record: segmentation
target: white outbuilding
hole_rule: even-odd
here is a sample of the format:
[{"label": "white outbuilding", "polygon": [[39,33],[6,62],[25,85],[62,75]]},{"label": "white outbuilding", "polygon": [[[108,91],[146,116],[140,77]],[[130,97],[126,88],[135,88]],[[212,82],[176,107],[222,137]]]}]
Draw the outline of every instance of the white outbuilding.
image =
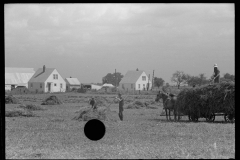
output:
[{"label": "white outbuilding", "polygon": [[28,82],[30,79],[34,74],[35,73],[34,68],[19,68],[5,67],[5,90],[11,90],[21,85],[22,86],[26,86],[24,87],[28,88]]},{"label": "white outbuilding", "polygon": [[81,88],[81,84],[77,78],[73,78],[71,77],[69,78],[65,78],[66,86],[66,91],[71,91],[74,87],[76,89]]}]

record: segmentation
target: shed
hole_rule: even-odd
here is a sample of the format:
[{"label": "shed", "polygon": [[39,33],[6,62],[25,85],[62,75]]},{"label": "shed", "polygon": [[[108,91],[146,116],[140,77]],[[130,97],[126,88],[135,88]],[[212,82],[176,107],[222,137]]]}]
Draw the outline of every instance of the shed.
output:
[{"label": "shed", "polygon": [[74,87],[76,89],[81,88],[81,84],[77,78],[73,78],[71,77],[69,78],[65,78],[66,84],[66,91],[71,91]]}]

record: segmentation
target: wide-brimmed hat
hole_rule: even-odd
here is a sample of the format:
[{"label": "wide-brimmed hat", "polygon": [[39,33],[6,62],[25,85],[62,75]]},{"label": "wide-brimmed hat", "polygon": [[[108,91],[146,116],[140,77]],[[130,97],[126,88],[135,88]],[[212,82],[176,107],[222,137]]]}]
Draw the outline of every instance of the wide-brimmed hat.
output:
[{"label": "wide-brimmed hat", "polygon": [[218,67],[217,64],[214,64],[214,67]]}]

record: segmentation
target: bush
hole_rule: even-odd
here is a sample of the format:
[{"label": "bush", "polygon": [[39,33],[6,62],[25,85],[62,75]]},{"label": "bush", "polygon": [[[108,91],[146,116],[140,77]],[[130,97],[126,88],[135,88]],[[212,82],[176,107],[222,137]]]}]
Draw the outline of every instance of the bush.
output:
[{"label": "bush", "polygon": [[5,104],[19,104],[19,100],[13,96],[11,95],[5,95]]},{"label": "bush", "polygon": [[78,91],[76,92],[81,93],[86,93],[87,89],[81,88],[80,88],[76,90]]}]

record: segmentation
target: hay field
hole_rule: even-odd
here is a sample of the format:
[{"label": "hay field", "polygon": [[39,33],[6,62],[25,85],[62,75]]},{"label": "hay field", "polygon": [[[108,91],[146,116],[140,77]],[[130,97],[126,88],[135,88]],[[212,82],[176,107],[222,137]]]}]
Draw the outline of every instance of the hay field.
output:
[{"label": "hay field", "polygon": [[[100,106],[105,106],[109,104],[116,95],[100,95],[73,93],[63,93],[61,94],[55,94],[64,103],[60,105],[41,105],[42,101],[51,94],[19,95],[14,95],[24,104],[34,104],[40,106],[43,110],[32,110],[33,116],[26,117],[22,116],[16,117],[6,117],[6,159],[34,159],[69,158],[67,159],[75,158],[79,159],[84,158],[159,158],[157,159],[165,158],[235,158],[235,123],[225,123],[223,116],[216,117],[215,122],[211,123],[206,122],[203,118],[196,122],[189,122],[187,116],[183,117],[180,122],[172,122],[166,121],[166,116],[159,116],[162,111],[162,105],[153,103],[155,95],[131,95],[125,104],[124,117],[124,121],[120,122],[104,122],[106,127],[106,133],[102,140],[95,142],[91,141],[85,137],[83,129],[86,122],[84,121],[71,120],[81,108],[87,106],[87,99],[90,96],[95,96],[101,101]],[[135,101],[147,102],[158,109],[144,107],[134,108],[126,108]],[[13,111],[19,109],[19,104],[5,104],[6,111]],[[118,107],[117,103],[113,103],[109,109],[118,112]]]}]

